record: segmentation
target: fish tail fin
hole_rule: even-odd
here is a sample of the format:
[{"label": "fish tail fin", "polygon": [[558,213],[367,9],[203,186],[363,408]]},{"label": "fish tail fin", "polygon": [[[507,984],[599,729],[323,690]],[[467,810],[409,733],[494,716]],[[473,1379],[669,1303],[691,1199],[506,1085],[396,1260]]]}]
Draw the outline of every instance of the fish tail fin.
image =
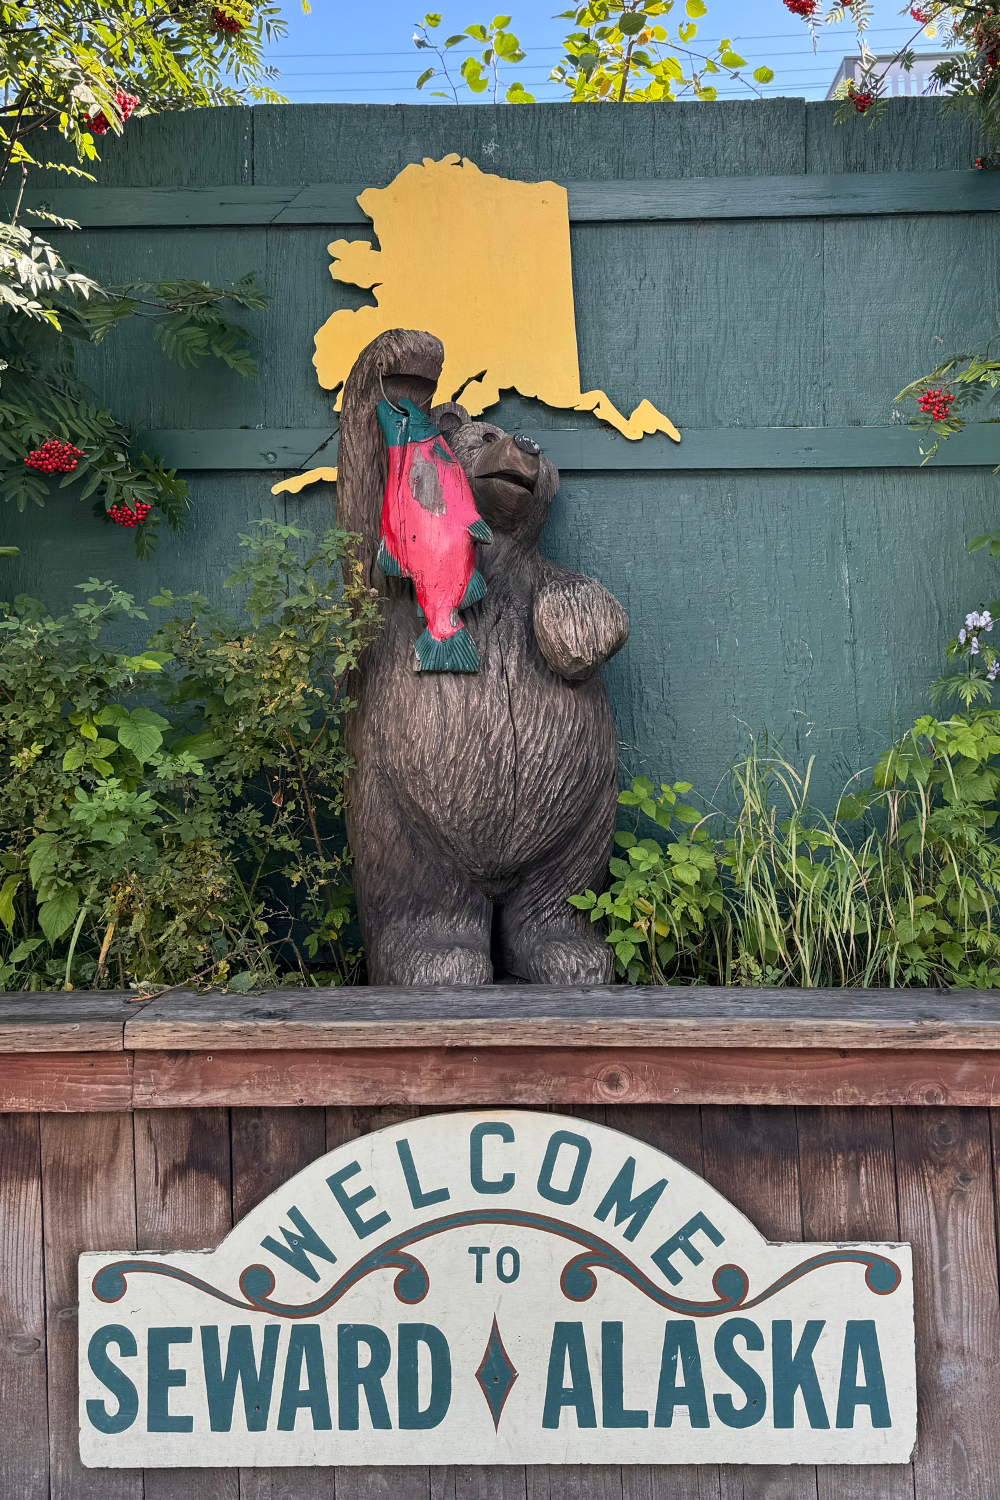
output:
[{"label": "fish tail fin", "polygon": [[476,540],[483,543],[491,543],[493,540],[493,534],[491,529],[483,519],[479,518],[473,523],[468,528],[470,535]]},{"label": "fish tail fin", "polygon": [[474,569],[462,599],[457,607],[463,609],[471,606],[483,598],[487,591],[487,585],[481,573]]},{"label": "fish tail fin", "polygon": [[479,668],[478,650],[466,629],[462,627],[453,635],[443,640],[436,640],[426,628],[415,642],[415,649],[422,671],[478,672]]},{"label": "fish tail fin", "polygon": [[401,567],[389,551],[383,537],[380,541],[376,564],[385,577],[399,578],[403,576]]}]

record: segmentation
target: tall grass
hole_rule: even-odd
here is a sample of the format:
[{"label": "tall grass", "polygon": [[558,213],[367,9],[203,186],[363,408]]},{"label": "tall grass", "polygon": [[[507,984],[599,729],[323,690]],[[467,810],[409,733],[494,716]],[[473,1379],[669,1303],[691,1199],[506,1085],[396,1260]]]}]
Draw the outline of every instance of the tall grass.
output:
[{"label": "tall grass", "polygon": [[756,744],[731,772],[729,814],[692,815],[666,785],[658,798],[642,778],[620,799],[668,831],[671,843],[619,834],[626,858],[612,860],[613,885],[606,896],[574,898],[574,903],[607,920],[620,974],[633,983],[881,987],[924,985],[1000,986],[1000,849],[993,835],[999,777],[992,764],[1000,748],[1000,715],[986,709],[943,722],[923,719],[880,759],[869,787],[848,786],[833,815],[813,806],[809,794],[815,758],[802,768]]}]

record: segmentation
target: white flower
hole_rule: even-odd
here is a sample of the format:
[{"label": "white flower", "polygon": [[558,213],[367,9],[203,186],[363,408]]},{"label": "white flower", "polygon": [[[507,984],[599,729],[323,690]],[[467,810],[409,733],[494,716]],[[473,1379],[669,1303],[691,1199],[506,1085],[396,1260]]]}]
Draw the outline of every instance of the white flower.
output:
[{"label": "white flower", "polygon": [[973,655],[978,654],[979,650],[979,646],[977,638],[973,637],[970,644],[970,653]]},{"label": "white flower", "polygon": [[961,628],[958,634],[958,639],[959,643],[964,645],[967,637],[967,633],[965,628]]},{"label": "white flower", "polygon": [[965,624],[967,628],[972,628],[977,622],[974,613],[968,613],[965,619]]}]

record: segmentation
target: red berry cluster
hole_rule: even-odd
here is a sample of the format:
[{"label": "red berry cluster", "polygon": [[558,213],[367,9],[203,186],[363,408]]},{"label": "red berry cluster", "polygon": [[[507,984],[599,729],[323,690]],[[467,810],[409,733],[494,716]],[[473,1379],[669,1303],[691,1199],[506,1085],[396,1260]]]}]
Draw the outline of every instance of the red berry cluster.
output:
[{"label": "red berry cluster", "polygon": [[62,442],[55,438],[49,438],[40,448],[30,451],[24,460],[26,466],[47,474],[56,473],[70,473],[75,470],[78,460],[84,456],[81,450],[68,443]]},{"label": "red berry cluster", "polygon": [[946,418],[955,399],[955,395],[940,388],[934,389],[929,388],[924,391],[919,400],[919,410],[924,414],[930,414],[933,421],[940,421]]},{"label": "red berry cluster", "polygon": [[[139,103],[138,97],[126,93],[119,89],[116,93],[116,103],[118,112],[123,122],[129,118]],[[90,129],[94,134],[103,135],[112,127],[103,110],[90,117],[87,122]]]},{"label": "red berry cluster", "polygon": [[211,18],[214,29],[218,32],[235,35],[244,29],[243,22],[217,7],[212,7]]},{"label": "red berry cluster", "polygon": [[784,0],[785,7],[793,14],[806,19],[812,18],[817,8],[818,0]]},{"label": "red berry cluster", "polygon": [[136,501],[134,510],[124,503],[115,504],[108,509],[107,514],[110,519],[117,524],[127,528],[133,528],[141,524],[145,519],[151,508],[149,504]]},{"label": "red berry cluster", "polygon": [[928,25],[932,17],[922,7],[914,5],[910,9],[910,14],[913,20],[923,26]]},{"label": "red berry cluster", "polygon": [[875,94],[870,89],[858,89],[854,81],[848,81],[847,97],[859,114],[864,114],[877,103]]}]

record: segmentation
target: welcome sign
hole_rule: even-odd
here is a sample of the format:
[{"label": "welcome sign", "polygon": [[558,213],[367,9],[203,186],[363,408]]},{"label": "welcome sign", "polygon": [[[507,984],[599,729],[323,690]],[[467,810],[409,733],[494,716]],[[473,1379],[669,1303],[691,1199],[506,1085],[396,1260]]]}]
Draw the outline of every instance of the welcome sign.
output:
[{"label": "welcome sign", "polygon": [[83,1254],[80,1261],[80,1420],[82,1460],[97,1467],[560,1463],[906,1463],[913,1448],[917,1415],[910,1247],[896,1244],[772,1244],[706,1182],[660,1152],[619,1132],[555,1114],[505,1111],[440,1115],[406,1122],[342,1146],[307,1167],[245,1218],[215,1251],[162,1254]]}]

